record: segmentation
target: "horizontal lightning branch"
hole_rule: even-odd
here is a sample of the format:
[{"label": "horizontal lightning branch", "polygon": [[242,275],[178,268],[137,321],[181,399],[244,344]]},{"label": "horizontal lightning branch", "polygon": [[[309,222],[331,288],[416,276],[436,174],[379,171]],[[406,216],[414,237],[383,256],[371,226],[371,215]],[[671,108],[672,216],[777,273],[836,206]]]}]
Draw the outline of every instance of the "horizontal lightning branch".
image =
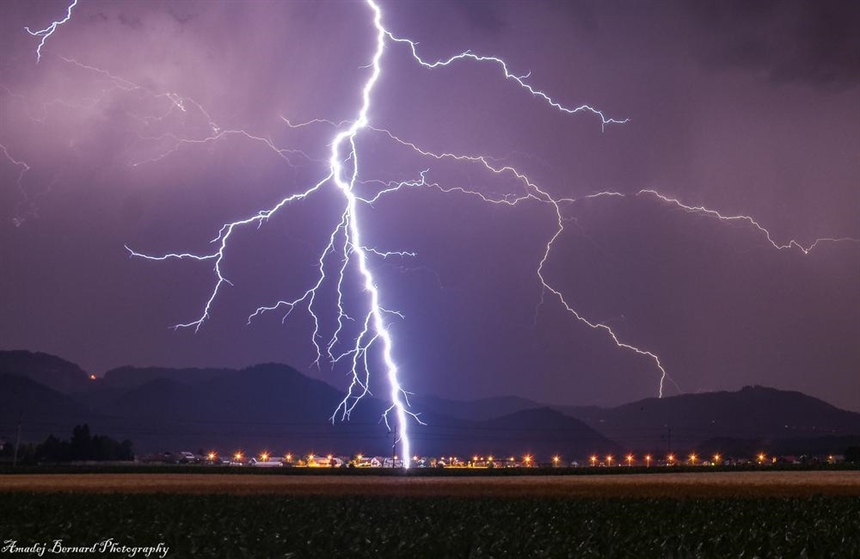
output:
[{"label": "horizontal lightning branch", "polygon": [[506,79],[512,80],[535,97],[544,101],[554,108],[564,113],[572,114],[583,112],[591,113],[599,117],[603,128],[608,124],[622,124],[628,122],[628,119],[620,120],[606,117],[603,112],[585,104],[575,107],[568,107],[555,100],[543,91],[536,89],[526,81],[530,73],[519,76],[510,71],[506,62],[499,57],[477,55],[468,51],[452,56],[445,60],[440,60],[433,62],[428,62],[419,55],[417,49],[417,43],[411,40],[397,37],[390,33],[386,33],[392,41],[407,44],[411,51],[412,57],[425,68],[432,69],[448,66],[460,61],[472,61],[482,63],[490,63],[498,66],[502,71]]}]

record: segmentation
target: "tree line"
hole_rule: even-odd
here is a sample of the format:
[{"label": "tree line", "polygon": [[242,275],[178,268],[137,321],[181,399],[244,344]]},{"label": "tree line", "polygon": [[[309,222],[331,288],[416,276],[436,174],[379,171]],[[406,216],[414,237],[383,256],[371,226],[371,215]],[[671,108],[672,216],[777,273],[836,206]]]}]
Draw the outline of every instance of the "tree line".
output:
[{"label": "tree line", "polygon": [[[39,444],[30,443],[22,446],[17,450],[17,462],[21,464],[52,463],[57,463],[81,461],[130,461],[134,459],[133,445],[131,441],[127,439],[120,442],[107,436],[91,434],[88,424],[74,426],[70,440],[62,440],[52,434],[47,437],[45,441]],[[14,458],[16,450],[12,444],[6,444],[0,455],[7,459]]]}]

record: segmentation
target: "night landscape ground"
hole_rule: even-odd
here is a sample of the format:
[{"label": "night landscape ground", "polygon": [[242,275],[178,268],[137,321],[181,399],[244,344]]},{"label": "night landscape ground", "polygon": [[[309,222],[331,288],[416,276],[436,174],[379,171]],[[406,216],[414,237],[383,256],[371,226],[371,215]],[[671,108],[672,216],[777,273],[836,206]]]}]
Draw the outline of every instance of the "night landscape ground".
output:
[{"label": "night landscape ground", "polygon": [[0,528],[5,536],[26,545],[62,539],[65,545],[91,545],[109,538],[128,546],[166,545],[170,557],[437,557],[851,557],[860,552],[860,471],[737,472],[647,475],[426,477],[416,476],[131,474],[63,474],[5,475],[0,478],[0,496],[5,504],[0,513]]},{"label": "night landscape ground", "polygon": [[296,475],[149,473],[133,473],[11,474],[0,477],[0,491],[100,493],[164,493],[187,494],[361,496],[438,497],[568,498],[573,497],[603,498],[608,497],[788,497],[826,495],[860,495],[860,471],[767,471],[610,475],[471,475],[432,475],[421,475],[406,475],[400,470],[398,475],[346,475],[339,472],[331,475],[302,475]]}]

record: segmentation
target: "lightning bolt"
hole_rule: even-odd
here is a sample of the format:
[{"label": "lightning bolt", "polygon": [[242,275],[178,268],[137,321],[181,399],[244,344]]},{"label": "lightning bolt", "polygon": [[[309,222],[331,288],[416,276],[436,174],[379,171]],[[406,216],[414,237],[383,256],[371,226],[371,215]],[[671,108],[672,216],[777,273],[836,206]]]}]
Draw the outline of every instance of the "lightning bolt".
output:
[{"label": "lightning bolt", "polygon": [[[447,153],[434,153],[418,147],[415,143],[404,140],[385,130],[377,130],[396,142],[425,157],[440,160],[450,159],[455,161],[476,164],[495,175],[510,175],[525,187],[521,193],[509,193],[502,196],[493,197],[465,187],[443,187],[436,183],[427,183],[423,172],[420,181],[406,182],[390,185],[368,201],[372,203],[382,196],[406,187],[430,187],[445,193],[457,193],[477,197],[484,202],[514,206],[527,201],[536,202],[549,205],[556,219],[556,230],[547,242],[536,272],[544,292],[550,292],[569,314],[592,329],[602,331],[608,335],[617,347],[631,351],[641,356],[649,358],[660,372],[658,394],[662,399],[665,381],[672,382],[680,390],[675,381],[671,379],[656,354],[621,341],[613,330],[606,324],[590,321],[577,311],[567,300],[561,290],[553,285],[544,274],[544,268],[555,242],[565,231],[564,217],[561,205],[578,201],[572,198],[556,199],[525,175],[512,166],[498,166],[491,163],[488,157]],[[624,196],[616,192],[601,192],[583,197],[587,199],[608,196]],[[589,112],[600,115],[603,124],[625,122],[606,118],[597,110],[589,108]],[[549,100],[545,94],[532,94]],[[551,105],[558,108],[556,103],[550,100]],[[526,86],[529,91],[534,91]]]},{"label": "lightning bolt", "polygon": [[817,238],[811,243],[805,246],[793,239],[784,244],[780,244],[772,239],[771,232],[752,217],[747,215],[737,215],[731,216],[723,215],[718,211],[701,206],[689,206],[674,198],[662,194],[652,189],[643,189],[636,193],[637,196],[648,195],[655,197],[667,204],[675,206],[689,212],[705,215],[726,222],[745,222],[764,235],[768,243],[777,250],[782,250],[794,248],[806,255],[821,243],[860,242],[860,239],[848,237],[832,238]]},{"label": "lightning bolt", "polygon": [[[404,316],[383,304],[384,297],[374,274],[374,263],[389,258],[414,258],[413,252],[383,250],[366,244],[362,209],[393,193],[411,189],[431,189],[444,194],[476,197],[486,203],[513,206],[529,203],[547,207],[556,227],[547,240],[535,273],[541,288],[539,307],[549,293],[575,320],[609,337],[616,346],[650,360],[659,375],[658,396],[663,397],[665,382],[673,382],[656,353],[622,341],[609,325],[584,317],[544,272],[556,242],[566,232],[565,208],[582,200],[649,195],[664,204],[729,223],[743,223],[759,231],[775,250],[798,249],[805,255],[822,242],[859,241],[851,238],[821,238],[805,246],[794,239],[783,245],[773,240],[770,232],[751,216],[729,216],[703,206],[692,206],[648,188],[630,195],[606,190],[578,198],[557,198],[516,168],[496,163],[490,156],[432,152],[385,129],[373,127],[369,117],[374,91],[383,70],[383,56],[386,46],[404,46],[418,65],[434,72],[462,62],[495,66],[504,78],[553,110],[567,115],[588,114],[598,117],[602,127],[628,122],[612,118],[590,105],[567,106],[529,83],[530,74],[514,74],[503,59],[466,52],[431,62],[420,56],[417,42],[396,36],[384,27],[382,11],[375,0],[366,0],[375,33],[375,48],[367,67],[369,74],[361,90],[361,104],[353,119],[337,122],[318,118],[296,123],[281,115],[282,120],[291,130],[322,125],[334,128],[322,178],[302,191],[284,197],[274,206],[221,226],[206,253],[175,252],[156,256],[125,247],[130,257],[155,261],[174,260],[207,261],[213,266],[214,284],[196,319],[174,325],[174,329],[199,329],[209,320],[222,290],[231,284],[225,265],[233,234],[243,228],[264,226],[275,215],[323,190],[333,190],[340,195],[340,216],[317,259],[315,281],[297,296],[259,307],[248,315],[248,323],[268,312],[283,311],[283,321],[297,308],[308,313],[314,324],[310,338],[317,357],[313,363],[346,361],[349,365],[350,383],[345,396],[330,418],[348,419],[357,404],[370,392],[370,381],[377,357],[389,387],[389,407],[382,415],[387,427],[396,431],[406,468],[412,455],[409,436],[411,420],[420,423],[418,415],[410,410],[408,393],[401,383],[401,372],[395,359],[391,323]],[[357,140],[361,134],[379,134],[430,161],[447,161],[478,166],[492,177],[507,177],[520,186],[517,190],[499,194],[486,193],[474,187],[441,184],[429,180],[429,167],[410,180],[386,182],[362,178]],[[63,61],[106,77],[121,91],[143,91],[166,102],[166,111],[158,117],[148,117],[146,123],[195,110],[206,120],[206,132],[194,138],[168,133],[140,137],[142,141],[171,142],[172,146],[161,154],[131,163],[136,166],[158,162],[184,146],[201,145],[238,137],[257,142],[290,164],[292,156],[317,161],[301,151],[280,148],[269,138],[239,129],[224,129],[198,102],[175,93],[157,93],[102,70],[64,57]],[[336,287],[336,314],[334,331],[325,339],[320,321],[319,293],[325,284]],[[364,296],[359,304],[349,304],[344,292],[348,273],[357,274]],[[27,32],[42,39],[37,49],[37,61],[47,38],[70,18],[76,0],[67,9],[66,17],[43,30]],[[360,196],[358,187],[372,183],[382,185],[372,196]],[[30,166],[15,159],[0,145],[7,159],[20,167],[19,182]],[[349,340],[344,340],[346,323],[356,323],[358,333]]]},{"label": "lightning bolt", "polygon": [[[138,252],[126,246],[130,256],[153,260],[182,259],[214,261],[215,285],[199,317],[191,322],[178,324],[174,328],[200,328],[207,319],[222,287],[230,282],[224,275],[223,264],[230,237],[235,229],[253,224],[261,225],[282,208],[311,195],[328,184],[333,184],[342,194],[345,204],[341,218],[319,258],[317,281],[296,299],[279,301],[273,305],[260,307],[249,316],[248,320],[267,312],[282,308],[287,309],[284,318],[301,305],[312,316],[314,325],[311,340],[316,352],[317,365],[325,353],[332,362],[351,358],[351,381],[345,397],[333,415],[347,419],[357,403],[369,392],[370,367],[369,352],[376,344],[380,347],[384,372],[389,384],[391,405],[383,417],[389,428],[388,413],[395,414],[406,467],[411,456],[407,416],[419,421],[417,415],[409,410],[408,395],[401,385],[398,367],[393,357],[393,341],[385,318],[400,314],[382,307],[380,292],[369,263],[371,257],[410,256],[409,252],[383,252],[364,245],[359,210],[359,203],[371,204],[381,196],[399,189],[405,183],[383,190],[372,199],[359,198],[355,189],[359,174],[359,154],[356,148],[356,138],[361,131],[379,131],[369,126],[368,112],[372,102],[372,93],[382,71],[381,60],[387,41],[407,45],[414,59],[422,66],[431,70],[463,61],[493,64],[500,68],[504,76],[553,108],[567,114],[586,112],[598,116],[602,126],[627,122],[606,117],[602,112],[588,105],[568,107],[527,83],[527,76],[514,75],[502,59],[465,52],[445,60],[429,62],[421,58],[413,41],[396,37],[383,26],[381,8],[372,0],[368,0],[376,33],[376,48],[369,66],[371,72],[362,91],[362,104],[356,118],[334,136],[328,161],[328,174],[308,190],[285,198],[274,207],[241,220],[225,224],[213,240],[218,249],[208,254],[174,253],[154,256]],[[368,299],[361,330],[347,350],[339,354],[334,353],[345,320],[352,320],[344,308],[343,285],[346,268],[351,265],[357,267]],[[323,350],[320,342],[320,321],[315,308],[318,292],[327,279],[327,256],[339,253],[340,263],[336,270],[337,306],[337,327]],[[482,161],[487,169],[498,174],[511,172],[532,191],[526,196],[554,205],[558,216],[559,229],[546,248],[545,262],[554,241],[564,230],[558,202],[512,167],[494,168],[487,158],[470,158],[445,154],[460,160]],[[340,128],[346,124],[317,119],[295,124],[281,117],[291,129],[322,123]],[[568,309],[575,314],[558,290],[551,287],[542,278],[543,261],[538,273],[545,287],[557,295]],[[656,356],[628,345],[621,345],[652,357],[666,375]],[[595,328],[606,327],[593,324],[576,315],[581,320]],[[507,203],[513,204],[521,199],[506,199]],[[219,133],[202,141],[217,139]],[[388,133],[393,140],[405,143]],[[418,149],[424,156],[430,153]]]},{"label": "lightning bolt", "polygon": [[[9,152],[5,145],[0,144],[0,149],[3,153],[6,159],[16,166],[20,168],[16,182],[17,188],[23,200],[18,205],[20,209],[21,204],[26,204],[29,198],[23,187],[23,181],[25,174],[32,168],[24,161],[15,159]],[[20,226],[24,222],[24,217],[19,214],[19,215],[13,218],[13,222],[16,226]]]},{"label": "lightning bolt", "polygon": [[26,32],[33,36],[42,38],[36,50],[37,64],[41,59],[41,51],[47,40],[57,29],[60,26],[71,20],[72,9],[77,5],[78,0],[73,0],[66,10],[66,15],[64,19],[58,21],[54,21],[51,25],[43,29],[35,31],[31,30],[29,27],[25,27]]},{"label": "lightning bolt", "polygon": [[[192,322],[176,325],[176,328],[199,328],[209,318],[211,308],[224,284],[229,284],[222,267],[231,234],[238,228],[252,224],[261,225],[285,206],[308,197],[326,185],[333,185],[341,193],[344,203],[340,221],[332,232],[319,260],[317,282],[299,297],[290,301],[280,301],[272,306],[259,308],[249,316],[249,321],[262,313],[285,306],[288,314],[299,305],[304,305],[315,321],[311,339],[319,362],[324,351],[319,343],[320,327],[315,305],[318,291],[327,279],[327,255],[338,253],[342,257],[337,272],[338,312],[337,327],[325,350],[333,362],[350,356],[352,360],[351,374],[352,381],[343,400],[332,417],[348,418],[358,401],[369,392],[370,364],[369,355],[372,348],[380,347],[384,371],[390,387],[390,406],[382,416],[390,431],[389,413],[396,418],[397,440],[401,445],[404,463],[408,468],[411,455],[408,417],[418,420],[417,414],[409,411],[407,392],[401,386],[398,367],[393,356],[393,343],[387,319],[396,313],[383,307],[379,288],[369,262],[371,257],[385,257],[393,254],[406,255],[407,253],[382,252],[363,244],[363,236],[358,206],[359,200],[354,190],[359,174],[359,155],[356,149],[356,137],[369,124],[368,113],[371,106],[373,90],[381,74],[381,61],[388,33],[382,24],[382,12],[375,2],[368,0],[367,4],[373,14],[373,24],[376,31],[376,47],[370,65],[370,76],[364,84],[361,95],[362,103],[355,120],[333,137],[328,163],[328,174],[309,189],[283,199],[275,206],[245,219],[225,224],[212,242],[218,246],[217,250],[208,254],[173,253],[160,256],[151,256],[126,248],[131,256],[155,260],[180,259],[213,260],[217,280],[200,316]],[[351,265],[358,270],[367,296],[361,330],[348,350],[339,355],[333,354],[343,322],[351,318],[345,310],[342,287],[346,269]],[[286,121],[292,127],[312,124],[293,125]]]},{"label": "lightning bolt", "polygon": [[[556,222],[556,230],[547,242],[536,272],[544,292],[552,294],[569,314],[582,324],[608,335],[616,346],[650,359],[659,372],[658,397],[663,398],[666,381],[671,382],[680,393],[680,388],[667,372],[657,354],[622,341],[609,325],[586,318],[568,301],[562,291],[545,276],[544,268],[551,255],[554,244],[566,230],[562,206],[583,200],[601,198],[628,198],[626,194],[613,191],[603,191],[577,198],[554,198],[515,167],[494,165],[487,156],[431,152],[386,130],[373,129],[401,145],[424,157],[437,160],[449,160],[480,165],[484,170],[496,175],[510,175],[523,185],[523,191],[494,197],[469,188],[458,186],[444,186],[426,181],[426,171],[421,173],[421,180],[389,184],[366,202],[373,203],[381,197],[404,188],[431,188],[447,194],[456,193],[476,197],[484,202],[512,206],[528,201],[542,203],[551,206]],[[783,245],[774,241],[770,231],[752,217],[746,215],[728,216],[704,206],[691,206],[651,189],[642,189],[632,196],[654,196],[662,203],[680,208],[688,212],[705,215],[727,223],[736,222],[746,223],[764,236],[767,241],[774,249],[781,250],[795,248],[806,254],[821,243],[830,242],[860,242],[860,239],[847,237],[837,238],[819,238],[805,246],[793,239]],[[601,117],[602,125],[627,122],[607,118],[599,111],[589,107],[585,109]],[[524,85],[534,95],[547,100],[555,109],[560,106],[544,94]],[[496,58],[461,56],[450,58],[447,62],[468,58],[498,62]],[[419,60],[425,67],[436,68],[440,63],[430,64]],[[564,112],[572,113],[577,111],[562,108]],[[506,76],[511,75],[504,66]],[[542,294],[539,306],[544,302]]]}]

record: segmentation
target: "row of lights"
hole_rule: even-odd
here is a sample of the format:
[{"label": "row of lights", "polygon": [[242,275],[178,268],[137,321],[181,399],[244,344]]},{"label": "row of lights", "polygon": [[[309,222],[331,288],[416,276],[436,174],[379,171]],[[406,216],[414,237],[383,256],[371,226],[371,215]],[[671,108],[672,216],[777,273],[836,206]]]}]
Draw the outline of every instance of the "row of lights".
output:
[{"label": "row of lights", "polygon": [[[676,455],[669,453],[666,458],[666,462],[671,465],[677,462]],[[687,457],[690,464],[695,465],[699,458],[694,452]],[[628,466],[631,466],[635,460],[634,454],[629,454],[624,458]],[[235,453],[232,458],[236,461],[240,461],[244,460],[244,454],[240,451]],[[644,459],[647,467],[649,467],[654,457],[650,454],[645,454]],[[758,464],[764,463],[766,459],[765,453],[761,453],[756,456]],[[264,452],[259,455],[260,460],[264,461],[268,461],[271,456],[268,452]],[[533,458],[529,455],[523,456],[523,461],[527,466],[531,465]],[[592,466],[596,466],[599,459],[597,455],[592,455],[589,460]],[[556,455],[552,457],[553,466],[558,466],[561,460],[560,456]],[[605,458],[607,465],[611,466],[615,458],[611,455],[607,455]],[[207,456],[208,460],[213,461],[217,458],[217,453],[213,452],[209,452]],[[721,456],[720,454],[713,454],[713,463],[719,463]],[[286,462],[293,462],[294,456],[290,453],[285,455]],[[472,457],[474,462],[484,461],[484,457],[476,455]],[[495,462],[494,457],[491,455],[486,458],[486,462]],[[358,454],[355,459],[360,461],[364,458],[362,454]],[[514,463],[516,458],[509,456],[508,461]],[[329,454],[325,459],[332,460],[333,456]],[[416,456],[412,459],[417,462],[420,458]],[[451,462],[455,461],[455,457],[450,457]],[[313,459],[315,455],[309,455],[308,458]],[[394,456],[395,460],[398,456]]]},{"label": "row of lights", "polygon": [[[691,465],[695,465],[701,458],[695,453],[691,453],[688,457],[688,461]],[[666,462],[670,465],[675,464],[678,460],[675,454],[670,453],[666,457]],[[625,458],[626,464],[630,467],[635,460],[634,454],[628,454]],[[759,453],[756,457],[757,463],[762,464],[766,461],[767,456],[763,453]],[[643,457],[647,467],[649,467],[654,458],[651,454],[647,454]],[[713,464],[719,463],[722,457],[719,453],[712,455]],[[590,462],[593,467],[597,464],[598,458],[595,454],[590,457]],[[613,455],[606,455],[606,461],[607,465],[611,466],[614,459]],[[554,457],[554,462],[557,460]]]},{"label": "row of lights", "polygon": [[[235,461],[241,461],[245,460],[245,456],[243,452],[239,451],[232,455],[232,459]],[[260,461],[269,461],[272,456],[268,451],[264,451],[259,456]],[[207,460],[212,461],[216,460],[218,456],[217,452],[212,451],[207,454]],[[296,458],[292,453],[287,453],[284,458],[287,462],[291,462]],[[325,459],[331,460],[334,455],[328,454]],[[356,457],[359,461],[364,457],[360,454]],[[312,459],[316,457],[315,455],[311,454],[307,458]]]},{"label": "row of lights", "polygon": [[[669,453],[666,458],[666,462],[670,465],[676,463],[677,459],[676,455]],[[697,454],[693,453],[688,456],[688,460],[690,464],[695,465],[699,458]],[[635,460],[634,454],[628,454],[625,458],[626,464],[630,467]],[[647,467],[649,467],[654,458],[651,454],[647,454],[643,457]],[[598,458],[595,454],[590,457],[590,462],[593,467],[597,464]],[[613,455],[606,455],[606,461],[607,465],[611,466],[614,459]],[[721,458],[721,454],[713,454],[713,463],[718,463]],[[760,454],[760,460],[763,460],[764,456]]]}]

